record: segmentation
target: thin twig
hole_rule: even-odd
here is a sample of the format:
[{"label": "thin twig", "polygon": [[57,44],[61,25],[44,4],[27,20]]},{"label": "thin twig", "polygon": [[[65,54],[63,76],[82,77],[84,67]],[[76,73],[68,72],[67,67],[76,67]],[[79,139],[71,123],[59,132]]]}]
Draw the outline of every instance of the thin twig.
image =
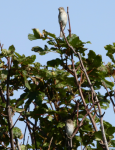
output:
[{"label": "thin twig", "polygon": [[50,143],[48,149],[49,150],[50,150],[51,142],[52,144],[53,136],[50,141]]},{"label": "thin twig", "polygon": [[28,137],[26,147],[28,150],[27,146],[29,141],[29,135]]},{"label": "thin twig", "polygon": [[35,127],[33,127],[33,132],[34,136],[35,146],[36,150],[37,150],[37,144],[35,131]]},{"label": "thin twig", "polygon": [[27,126],[27,121],[26,124],[24,133],[23,144],[23,146],[25,141],[25,137]]},{"label": "thin twig", "polygon": [[6,146],[2,144],[2,141],[1,144],[4,148],[8,149],[12,149],[13,148],[7,147]]},{"label": "thin twig", "polygon": [[67,7],[68,20],[69,24],[69,31],[68,29],[69,33],[70,38],[71,36],[71,28],[69,15],[69,8]]},{"label": "thin twig", "polygon": [[13,128],[19,119],[21,115],[21,113],[15,122],[11,129],[13,129]]},{"label": "thin twig", "polygon": [[33,136],[31,132],[31,128],[29,123],[27,121],[27,126],[30,133],[32,145],[34,145]]},{"label": "thin twig", "polygon": [[6,103],[6,100],[3,94],[1,87],[0,88],[0,95],[3,103]]},{"label": "thin twig", "polygon": [[17,138],[15,138],[16,143],[18,150],[21,150],[21,147],[20,146]]},{"label": "thin twig", "polygon": [[104,86],[107,92],[110,97],[111,102],[112,102],[113,106],[114,114],[115,112],[115,108],[114,107],[115,105],[113,99],[112,99],[110,94],[105,84],[104,83],[103,81],[102,83]]},{"label": "thin twig", "polygon": [[0,44],[1,52],[4,44],[1,45],[1,41]]},{"label": "thin twig", "polygon": [[78,121],[79,109],[79,102],[77,102],[77,127],[78,125]]},{"label": "thin twig", "polygon": [[93,108],[94,104],[93,104],[90,109],[88,109],[86,108],[87,113],[85,115],[80,123],[75,130],[71,137],[74,137],[75,133],[76,134],[83,123],[83,122],[87,115],[91,113],[90,110]]},{"label": "thin twig", "polygon": [[29,135],[28,137],[26,146],[28,144],[29,140]]}]

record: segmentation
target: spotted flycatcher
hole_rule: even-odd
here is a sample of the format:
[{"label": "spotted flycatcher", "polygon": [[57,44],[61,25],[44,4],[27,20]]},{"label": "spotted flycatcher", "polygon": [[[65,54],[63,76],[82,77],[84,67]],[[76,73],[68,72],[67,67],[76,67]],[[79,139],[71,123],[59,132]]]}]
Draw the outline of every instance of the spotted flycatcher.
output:
[{"label": "spotted flycatcher", "polygon": [[74,124],[72,120],[71,119],[67,119],[69,120],[66,120],[66,126],[65,124],[66,133],[68,137],[72,137],[71,136],[74,130]]},{"label": "spotted flycatcher", "polygon": [[[67,13],[65,11],[63,7],[60,7],[58,8],[59,12],[58,19],[59,25],[61,21],[62,23],[62,29],[64,30],[67,23]],[[63,35],[61,31],[61,25],[60,27],[60,37],[63,37]]]},{"label": "spotted flycatcher", "polygon": [[[74,124],[73,121],[71,119],[66,120],[65,122],[67,123],[65,124],[65,130],[66,130],[66,138],[68,138],[68,140],[66,141],[67,143],[66,144],[72,148],[72,139],[71,136],[73,134],[73,131],[74,131]],[[69,140],[70,139],[70,140]]]}]

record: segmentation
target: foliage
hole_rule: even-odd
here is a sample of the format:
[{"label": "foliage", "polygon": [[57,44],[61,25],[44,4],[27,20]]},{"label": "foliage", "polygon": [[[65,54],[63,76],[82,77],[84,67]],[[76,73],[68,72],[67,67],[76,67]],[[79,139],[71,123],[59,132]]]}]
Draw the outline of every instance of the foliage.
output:
[{"label": "foliage", "polygon": [[22,130],[17,127],[14,127],[13,130],[13,138],[18,138],[22,139],[23,135],[21,131]]},{"label": "foliage", "polygon": [[[4,49],[1,49],[0,58],[0,101],[0,141],[4,142],[5,145],[8,146],[10,141],[9,138],[9,132],[7,116],[7,110],[6,103],[7,99],[3,98],[7,90],[7,84],[8,86],[7,77],[10,73],[10,84],[9,88],[10,98],[10,107],[12,111],[12,117],[17,111],[21,116],[19,120],[26,123],[30,131],[30,136],[32,140],[32,145],[21,145],[22,149],[29,148],[48,149],[48,147],[52,137],[53,139],[49,149],[58,148],[59,150],[64,149],[65,143],[65,126],[64,122],[66,119],[74,117],[74,123],[77,128],[77,119],[79,123],[86,113],[80,96],[78,88],[75,83],[74,77],[72,71],[70,73],[66,67],[64,66],[66,63],[71,61],[71,51],[64,39],[57,38],[55,34],[50,33],[44,30],[42,35],[38,29],[33,29],[33,34],[28,35],[29,40],[35,40],[40,39],[45,41],[45,39],[47,43],[44,48],[37,46],[33,47],[32,51],[39,53],[40,55],[44,55],[50,52],[55,52],[60,54],[60,58],[56,58],[52,60],[48,61],[46,66],[42,66],[39,61],[35,63],[36,55],[29,56],[21,55],[15,52],[15,48],[12,44],[8,50]],[[95,90],[101,91],[100,90],[104,83],[106,87],[110,89],[110,95],[114,96],[113,87],[114,86],[113,82],[109,81],[107,77],[114,77],[115,73],[115,65],[110,63],[103,64],[101,55],[97,55],[93,50],[90,50],[86,59],[85,55],[86,49],[84,45],[91,42],[82,42],[76,34],[72,34],[71,38],[67,35],[67,39],[69,43],[74,49],[75,51],[80,53],[85,67],[88,75],[90,79]],[[73,149],[77,149],[81,144],[87,147],[87,149],[91,149],[92,146],[95,146],[94,141],[98,142],[97,143],[97,149],[102,149],[98,141],[102,140],[102,135],[100,130],[96,132],[93,127],[89,118],[86,117],[82,125],[73,139]],[[74,59],[75,67],[78,68],[76,72],[78,77],[85,100],[86,104],[91,104],[91,92],[87,81],[85,76],[83,72],[79,66],[80,64],[76,55],[74,55]],[[110,123],[104,121],[105,132],[109,145],[115,147],[115,141],[113,140],[115,129]],[[109,108],[109,104],[110,102],[108,93],[101,94],[101,92],[96,92],[97,95],[100,101],[101,109],[105,109]],[[107,54],[114,64],[114,43],[113,42],[113,46],[108,45],[104,48],[108,50]],[[23,89],[23,92],[18,99],[12,99],[13,94],[15,90],[20,90]],[[15,137],[20,138],[22,134],[20,129],[14,126],[13,131],[13,135],[15,132]],[[4,58],[8,59],[9,56],[11,59],[11,66],[9,74],[8,66],[7,62],[3,61],[3,57]],[[92,109],[92,115],[96,123],[99,124],[99,119],[96,115],[94,109]],[[79,101],[79,115],[77,118],[76,102]],[[33,103],[35,107],[33,111],[29,111],[29,107]],[[68,68],[72,69],[71,64],[68,64]],[[39,126],[36,125],[39,119]],[[30,120],[35,119],[34,123]]]}]

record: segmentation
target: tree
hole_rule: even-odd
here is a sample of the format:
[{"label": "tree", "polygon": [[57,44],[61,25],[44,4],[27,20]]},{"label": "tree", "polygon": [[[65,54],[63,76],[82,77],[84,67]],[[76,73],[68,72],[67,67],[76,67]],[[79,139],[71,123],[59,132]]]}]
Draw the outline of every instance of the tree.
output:
[{"label": "tree", "polygon": [[[114,83],[107,80],[107,77],[111,77],[115,78],[115,64],[114,66],[115,61],[113,56],[115,47],[115,44],[104,46],[107,51],[107,55],[112,60],[113,64],[109,62],[105,65],[103,64],[101,55],[97,55],[93,50],[90,50],[86,59],[85,52],[87,50],[83,45],[91,42],[82,42],[77,35],[73,34],[71,36],[71,28],[69,28],[69,35],[65,37],[61,39],[56,37],[55,35],[44,30],[42,35],[38,29],[33,29],[33,34],[28,35],[29,40],[35,40],[40,39],[48,42],[43,48],[37,46],[32,48],[32,51],[37,52],[41,55],[44,55],[50,52],[55,52],[60,54],[60,58],[58,58],[48,61],[46,66],[42,66],[39,62],[35,62],[36,56],[34,55],[26,57],[25,55],[21,55],[15,52],[15,48],[12,44],[8,50],[3,49],[3,45],[0,45],[1,49],[0,58],[0,107],[0,149],[8,149],[9,144],[11,144],[11,148],[26,149],[32,148],[33,149],[73,149],[77,149],[78,146],[82,145],[89,150],[93,148],[90,147],[94,145],[95,140],[97,149],[108,149],[108,147],[115,146],[115,140],[112,140],[115,129],[109,122],[103,121],[103,115],[100,110],[109,108],[109,104],[111,100],[114,108],[115,105],[112,99],[114,95],[113,87]],[[23,121],[28,128],[31,138],[31,144],[26,144],[20,145],[17,139],[25,138],[25,134],[23,135],[20,129],[16,127],[16,123],[12,124],[12,118],[16,111],[20,114],[16,121]],[[64,121],[70,118],[75,122],[75,130],[71,138],[72,140],[72,147],[66,144],[65,127]],[[21,89],[24,91],[18,99],[12,99],[13,91]],[[100,90],[103,86],[107,92],[102,95],[101,92],[95,93],[95,90]],[[29,111],[29,106],[32,102],[35,107],[33,111]],[[100,123],[100,128],[98,131],[97,124]],[[3,58],[6,58],[7,62],[3,61]],[[39,126],[36,125],[39,120]],[[31,118],[35,120],[33,123]]]}]

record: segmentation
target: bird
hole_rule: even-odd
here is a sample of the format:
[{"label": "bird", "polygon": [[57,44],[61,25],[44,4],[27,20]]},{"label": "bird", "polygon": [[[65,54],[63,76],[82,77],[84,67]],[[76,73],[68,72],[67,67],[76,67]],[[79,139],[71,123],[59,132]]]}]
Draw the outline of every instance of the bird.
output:
[{"label": "bird", "polygon": [[[64,122],[66,122],[65,126],[66,134],[66,139],[67,145],[71,147],[72,149],[72,140],[71,135],[73,134],[74,128],[74,122],[70,119],[68,119]],[[68,137],[68,141],[67,139]],[[69,139],[70,139],[70,140],[69,141]]]},{"label": "bird", "polygon": [[74,127],[74,122],[70,119],[68,119],[64,122],[66,122],[65,127],[66,133],[68,137],[71,137],[72,133],[73,135]]},{"label": "bird", "polygon": [[61,27],[60,22],[62,22],[62,29],[64,30],[66,26],[67,22],[67,14],[64,9],[63,7],[59,7],[58,9],[59,11],[58,20],[60,27],[60,37],[63,37],[63,35],[61,31]]}]

